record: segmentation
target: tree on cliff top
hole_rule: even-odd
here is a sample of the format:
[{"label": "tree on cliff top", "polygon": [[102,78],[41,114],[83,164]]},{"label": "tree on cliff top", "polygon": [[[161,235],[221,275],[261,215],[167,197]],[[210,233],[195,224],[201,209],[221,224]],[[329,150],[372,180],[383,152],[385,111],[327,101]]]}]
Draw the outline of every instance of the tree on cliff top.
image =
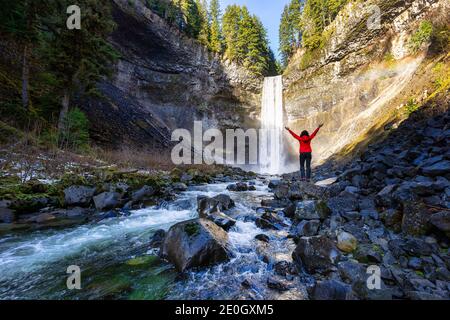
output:
[{"label": "tree on cliff top", "polygon": [[222,48],[223,40],[221,25],[221,13],[219,0],[211,0],[209,10],[209,14],[210,36],[210,42],[209,46],[210,50],[217,53],[222,52]]}]

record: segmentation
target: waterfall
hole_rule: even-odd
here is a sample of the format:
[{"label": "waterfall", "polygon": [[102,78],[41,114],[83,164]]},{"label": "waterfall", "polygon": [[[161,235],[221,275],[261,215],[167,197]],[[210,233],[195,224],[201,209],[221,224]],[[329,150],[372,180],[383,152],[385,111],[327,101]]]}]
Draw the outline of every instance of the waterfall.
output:
[{"label": "waterfall", "polygon": [[282,169],[283,147],[283,107],[282,84],[282,76],[278,76],[274,77],[265,77],[262,95],[261,124],[259,152],[260,173],[268,174],[280,174]]}]

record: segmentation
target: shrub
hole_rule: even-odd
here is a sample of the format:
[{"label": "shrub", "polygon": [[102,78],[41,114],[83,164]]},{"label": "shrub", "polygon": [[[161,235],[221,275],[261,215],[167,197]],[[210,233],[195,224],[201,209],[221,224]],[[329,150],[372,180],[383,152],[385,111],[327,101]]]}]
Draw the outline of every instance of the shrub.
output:
[{"label": "shrub", "polygon": [[418,29],[411,37],[409,43],[409,48],[410,48],[412,52],[416,53],[422,46],[424,44],[430,41],[431,37],[433,33],[433,26],[431,22],[427,21],[422,21]]},{"label": "shrub", "polygon": [[65,148],[76,151],[87,151],[89,144],[89,123],[87,117],[80,109],[76,108],[70,111],[69,111],[66,117],[64,126],[65,130],[61,133],[60,140],[60,147]]},{"label": "shrub", "polygon": [[408,115],[409,115],[418,110],[420,106],[419,105],[414,98],[410,98],[412,99],[409,99],[405,107],[405,109]]}]

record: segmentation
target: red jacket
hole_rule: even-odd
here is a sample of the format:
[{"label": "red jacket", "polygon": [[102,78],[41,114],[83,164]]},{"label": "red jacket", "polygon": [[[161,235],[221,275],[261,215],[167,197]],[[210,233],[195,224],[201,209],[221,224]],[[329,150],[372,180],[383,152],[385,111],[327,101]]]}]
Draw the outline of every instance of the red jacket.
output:
[{"label": "red jacket", "polygon": [[312,153],[311,142],[313,140],[320,129],[320,127],[314,131],[312,135],[308,136],[305,136],[301,137],[296,134],[291,130],[288,130],[292,136],[300,142],[300,153]]}]

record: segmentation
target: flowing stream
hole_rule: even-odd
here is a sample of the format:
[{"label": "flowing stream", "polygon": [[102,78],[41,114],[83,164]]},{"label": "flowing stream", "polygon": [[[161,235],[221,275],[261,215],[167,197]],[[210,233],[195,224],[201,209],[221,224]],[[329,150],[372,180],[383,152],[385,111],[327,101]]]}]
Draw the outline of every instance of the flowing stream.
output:
[{"label": "flowing stream", "polygon": [[[17,233],[5,236],[0,239],[0,299],[234,299],[242,297],[244,293],[241,283],[246,279],[254,285],[245,293],[252,298],[262,299],[277,298],[290,298],[301,299],[303,287],[300,283],[290,291],[279,294],[267,288],[267,279],[273,272],[274,262],[278,260],[291,260],[290,254],[295,246],[292,240],[286,238],[287,230],[265,231],[258,229],[254,223],[255,211],[262,199],[269,197],[268,187],[261,181],[255,181],[257,191],[236,193],[225,190],[228,184],[223,183],[192,187],[181,195],[174,201],[160,206],[134,211],[130,216],[110,219],[62,230],[52,230]],[[149,240],[156,230],[169,228],[176,223],[197,217],[197,195],[215,196],[219,194],[228,194],[236,201],[236,207],[228,214],[239,221],[229,232],[229,240],[234,256],[230,261],[216,266],[188,273],[181,278],[170,264],[159,259],[155,251],[149,250]],[[82,290],[68,290],[66,286],[66,268],[71,265],[78,265],[81,270]],[[263,233],[272,239],[265,249],[273,261],[264,262],[260,253],[261,242],[254,240],[255,235]]]}]

